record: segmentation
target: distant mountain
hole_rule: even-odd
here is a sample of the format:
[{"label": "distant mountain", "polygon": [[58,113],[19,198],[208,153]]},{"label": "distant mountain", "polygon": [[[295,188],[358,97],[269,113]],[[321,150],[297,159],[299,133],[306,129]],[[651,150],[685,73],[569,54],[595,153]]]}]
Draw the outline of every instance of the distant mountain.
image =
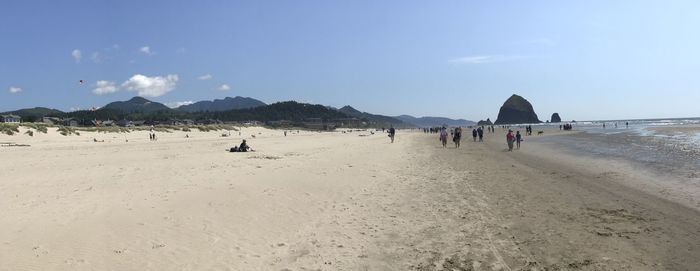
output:
[{"label": "distant mountain", "polygon": [[475,125],[475,122],[463,119],[453,119],[442,117],[419,117],[419,118],[408,115],[402,115],[395,117],[395,118],[418,127],[434,127],[446,125],[447,126],[470,126]]},{"label": "distant mountain", "polygon": [[216,99],[212,101],[201,101],[191,104],[187,105],[183,105],[175,109],[178,110],[188,112],[211,112],[232,110],[253,108],[267,105],[263,102],[252,98],[237,96],[233,98],[229,97],[222,99]]},{"label": "distant mountain", "polygon": [[364,120],[373,124],[378,125],[402,127],[411,127],[415,125],[407,123],[399,119],[392,117],[381,115],[371,114],[366,112],[362,112],[348,105],[338,109],[338,111],[353,117]]},{"label": "distant mountain", "polygon": [[295,122],[303,122],[313,118],[318,118],[324,120],[329,120],[347,118],[349,116],[341,112],[327,108],[326,106],[301,103],[292,101],[274,103],[269,105],[250,108],[224,111],[217,111],[188,113],[196,119],[215,119],[225,121],[276,121],[283,120]]},{"label": "distant mountain", "polygon": [[505,124],[513,124],[536,123],[541,123],[538,117],[529,101],[519,95],[513,94],[503,105],[500,109],[496,122],[494,124],[498,125]]},{"label": "distant mountain", "polygon": [[151,101],[141,97],[137,96],[127,101],[120,101],[109,103],[100,109],[110,109],[122,111],[126,113],[150,113],[160,111],[171,111],[173,110],[163,104],[156,102]]},{"label": "distant mountain", "polygon": [[65,113],[59,110],[42,107],[36,107],[32,108],[23,109],[12,111],[1,113],[4,114],[10,114],[17,115],[24,119],[27,118],[40,118],[46,116],[58,116]]}]

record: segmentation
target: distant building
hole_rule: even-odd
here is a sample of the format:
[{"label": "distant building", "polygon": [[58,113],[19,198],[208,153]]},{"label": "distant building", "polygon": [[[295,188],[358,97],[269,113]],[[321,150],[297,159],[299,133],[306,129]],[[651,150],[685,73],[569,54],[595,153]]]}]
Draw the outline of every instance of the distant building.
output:
[{"label": "distant building", "polygon": [[50,125],[56,125],[61,123],[63,121],[59,118],[55,117],[43,117],[42,120],[42,122]]},{"label": "distant building", "polygon": [[14,115],[2,115],[0,119],[2,123],[20,123],[21,119],[20,116]]},{"label": "distant building", "polygon": [[354,118],[342,118],[340,119],[335,119],[331,121],[335,123],[335,126],[340,127],[359,127],[363,125],[363,123],[360,119]]},{"label": "distant building", "polygon": [[76,119],[73,118],[63,119],[63,124],[64,126],[77,127],[79,125],[79,121]]},{"label": "distant building", "polygon": [[141,126],[145,125],[145,121],[141,120],[143,121],[133,121],[131,122],[132,126]]},{"label": "distant building", "polygon": [[133,126],[133,122],[125,119],[124,119],[116,122],[116,125],[122,127],[129,127]]}]

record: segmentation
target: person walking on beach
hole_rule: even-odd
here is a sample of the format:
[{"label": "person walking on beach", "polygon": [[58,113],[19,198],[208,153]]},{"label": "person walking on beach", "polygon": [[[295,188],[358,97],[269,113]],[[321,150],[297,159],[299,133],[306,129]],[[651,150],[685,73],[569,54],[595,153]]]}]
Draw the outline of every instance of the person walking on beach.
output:
[{"label": "person walking on beach", "polygon": [[506,136],[508,148],[509,151],[512,151],[514,146],[514,140],[515,140],[514,136],[512,132],[512,130],[509,130]]},{"label": "person walking on beach", "polygon": [[520,148],[520,144],[522,140],[522,137],[519,131],[517,131],[515,136],[516,140],[517,149],[519,150]]},{"label": "person walking on beach", "polygon": [[476,142],[476,140],[478,133],[476,129],[473,129],[472,133],[474,142]]},{"label": "person walking on beach", "polygon": [[448,134],[445,127],[443,127],[440,133],[440,135],[439,137],[441,142],[444,148],[447,144],[447,138]]},{"label": "person walking on beach", "polygon": [[460,127],[458,127],[454,129],[453,140],[454,144],[455,142],[455,147],[458,148],[460,147],[460,143],[462,131],[462,128]]},{"label": "person walking on beach", "polygon": [[477,133],[479,138],[479,142],[483,142],[483,135],[484,133],[482,128],[481,127],[477,129]]},{"label": "person walking on beach", "polygon": [[389,131],[389,136],[391,140],[391,144],[392,143],[394,142],[395,134],[395,129],[393,126],[389,128],[388,133]]}]

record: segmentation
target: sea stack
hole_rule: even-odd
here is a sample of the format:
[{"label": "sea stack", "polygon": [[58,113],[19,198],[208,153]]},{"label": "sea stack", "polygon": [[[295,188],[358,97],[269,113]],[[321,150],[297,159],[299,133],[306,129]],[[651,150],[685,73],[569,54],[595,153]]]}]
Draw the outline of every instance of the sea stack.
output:
[{"label": "sea stack", "polygon": [[550,123],[560,123],[561,121],[561,119],[558,113],[553,113],[550,120]]},{"label": "sea stack", "polygon": [[511,124],[534,123],[541,123],[533,109],[532,105],[525,99],[519,95],[513,94],[503,105],[500,109],[495,125]]},{"label": "sea stack", "polygon": [[493,125],[492,120],[491,122],[490,118],[486,118],[488,119],[486,121],[482,120],[478,121],[477,125],[480,126],[488,126]]}]

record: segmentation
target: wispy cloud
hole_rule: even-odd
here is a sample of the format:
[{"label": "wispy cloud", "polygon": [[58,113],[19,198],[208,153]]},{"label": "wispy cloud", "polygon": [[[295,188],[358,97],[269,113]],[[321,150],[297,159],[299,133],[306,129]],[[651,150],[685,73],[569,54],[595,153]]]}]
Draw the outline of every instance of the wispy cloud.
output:
[{"label": "wispy cloud", "polygon": [[97,95],[101,95],[113,93],[118,91],[118,89],[115,82],[108,81],[104,80],[101,80],[96,82],[95,87],[92,91],[93,93]]},{"label": "wispy cloud", "polygon": [[165,103],[165,105],[171,108],[176,108],[185,105],[189,105],[195,103],[192,101],[178,101],[174,102],[169,102]]},{"label": "wispy cloud", "polygon": [[94,63],[98,63],[102,62],[102,55],[98,52],[93,52],[92,56],[91,54],[91,59]]},{"label": "wispy cloud", "polygon": [[217,89],[221,91],[227,91],[231,89],[231,87],[227,84],[224,84],[220,85]]},{"label": "wispy cloud", "polygon": [[148,55],[152,55],[154,53],[151,49],[150,46],[144,46],[139,49],[140,52],[145,54]]},{"label": "wispy cloud", "polygon": [[136,74],[122,84],[122,87],[129,91],[137,91],[139,96],[148,97],[159,97],[175,89],[176,86],[179,79],[178,75],[172,75],[150,77],[140,74]]},{"label": "wispy cloud", "polygon": [[528,39],[520,40],[513,42],[513,44],[518,45],[535,45],[552,46],[557,45],[555,41],[549,38],[531,38],[533,39]]},{"label": "wispy cloud", "polygon": [[202,75],[196,78],[199,80],[209,80],[213,78],[213,76],[209,74],[204,74],[206,75]]},{"label": "wispy cloud", "polygon": [[77,64],[78,63],[80,62],[82,58],[82,54],[81,50],[77,49],[74,49],[71,53],[71,55]]},{"label": "wispy cloud", "polygon": [[8,91],[13,94],[18,93],[23,91],[23,89],[19,87],[11,86]]},{"label": "wispy cloud", "polygon": [[474,56],[470,56],[452,59],[447,61],[450,63],[457,64],[484,64],[495,63],[506,62],[524,59],[531,58],[527,56],[515,55],[476,55]]}]

